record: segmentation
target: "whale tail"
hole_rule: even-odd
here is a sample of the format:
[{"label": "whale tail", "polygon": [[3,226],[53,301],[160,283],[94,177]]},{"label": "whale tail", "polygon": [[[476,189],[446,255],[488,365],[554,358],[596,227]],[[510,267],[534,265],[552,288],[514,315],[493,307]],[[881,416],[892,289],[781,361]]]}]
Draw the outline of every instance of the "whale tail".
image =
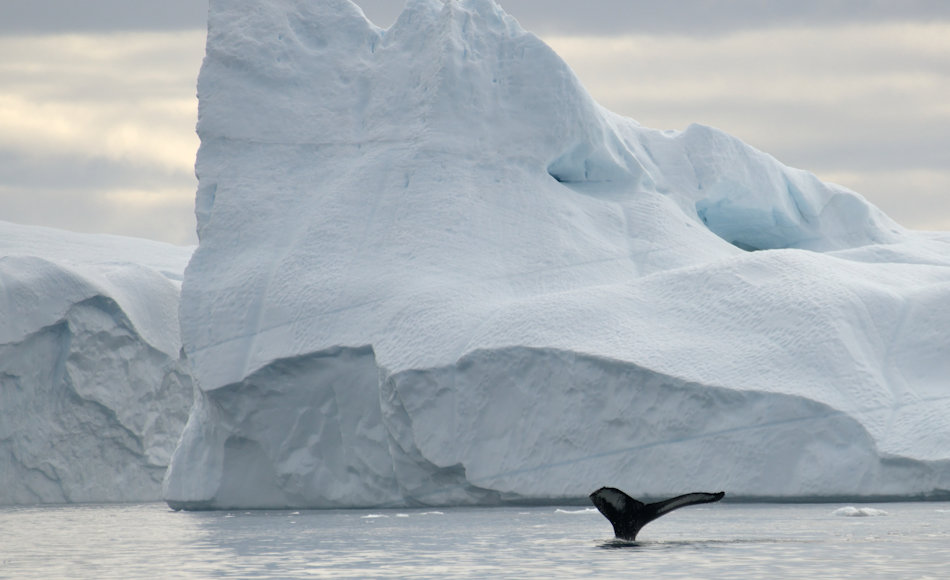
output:
[{"label": "whale tail", "polygon": [[679,508],[691,505],[716,502],[724,498],[725,492],[711,493],[690,493],[658,502],[646,504],[631,497],[619,489],[608,487],[602,487],[589,496],[594,505],[612,524],[617,538],[633,541],[642,527],[661,516]]}]

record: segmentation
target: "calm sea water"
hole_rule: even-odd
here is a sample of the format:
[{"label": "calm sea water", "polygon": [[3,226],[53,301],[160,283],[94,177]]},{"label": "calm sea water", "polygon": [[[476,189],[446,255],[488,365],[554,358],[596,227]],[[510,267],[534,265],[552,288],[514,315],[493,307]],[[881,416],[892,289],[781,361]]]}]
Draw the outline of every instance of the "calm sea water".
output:
[{"label": "calm sea water", "polygon": [[614,542],[610,525],[596,510],[573,507],[335,511],[173,512],[163,504],[0,508],[0,577],[5,578],[339,578],[588,578],[592,577],[705,578],[950,578],[950,503],[897,503],[872,506],[887,513],[859,518],[835,515],[840,505],[761,505],[719,504],[684,508],[647,525],[636,544]]}]

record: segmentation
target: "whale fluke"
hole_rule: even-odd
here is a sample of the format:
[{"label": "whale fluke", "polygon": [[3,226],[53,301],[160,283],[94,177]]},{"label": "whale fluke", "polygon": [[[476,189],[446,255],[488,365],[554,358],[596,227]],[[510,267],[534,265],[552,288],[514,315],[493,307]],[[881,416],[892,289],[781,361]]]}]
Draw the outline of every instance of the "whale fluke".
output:
[{"label": "whale fluke", "polygon": [[645,504],[631,497],[619,489],[608,487],[602,487],[589,496],[596,508],[610,521],[613,526],[616,537],[625,540],[633,541],[642,527],[654,520],[676,509],[691,505],[716,502],[724,498],[725,492],[711,493],[690,493],[654,503]]}]

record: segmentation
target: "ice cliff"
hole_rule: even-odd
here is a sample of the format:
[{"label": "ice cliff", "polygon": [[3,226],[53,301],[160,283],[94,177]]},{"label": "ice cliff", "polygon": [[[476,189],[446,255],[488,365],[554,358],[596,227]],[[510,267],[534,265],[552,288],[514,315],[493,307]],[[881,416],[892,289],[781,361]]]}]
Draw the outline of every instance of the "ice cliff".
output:
[{"label": "ice cliff", "polygon": [[200,390],[165,480],[165,498],[174,507],[361,506],[472,503],[581,497],[602,485],[616,485],[638,495],[666,495],[706,488],[759,497],[918,495],[950,487],[950,235],[905,231],[856,193],[794,169],[716,129],[693,124],[684,131],[657,131],[610,113],[594,102],[562,59],[490,0],[411,0],[391,29],[376,28],[350,0],[211,0],[206,58],[199,76],[198,248],[186,271],[181,295],[181,338]]},{"label": "ice cliff", "polygon": [[193,249],[123,237],[82,234],[0,222],[0,504],[19,504],[155,500],[161,497],[161,482],[192,403],[192,381],[181,363],[177,312],[181,275]]}]

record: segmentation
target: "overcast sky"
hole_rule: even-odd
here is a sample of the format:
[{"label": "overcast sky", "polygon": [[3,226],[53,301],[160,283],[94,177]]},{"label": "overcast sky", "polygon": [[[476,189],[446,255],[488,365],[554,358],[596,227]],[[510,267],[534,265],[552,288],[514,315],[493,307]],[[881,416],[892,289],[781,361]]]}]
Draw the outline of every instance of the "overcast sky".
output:
[{"label": "overcast sky", "polygon": [[[692,122],[716,126],[794,166],[857,190],[903,225],[914,228],[950,230],[950,1],[941,0],[680,0],[500,0],[507,11],[549,43],[569,63],[596,99],[607,107],[651,127],[680,130]],[[85,231],[137,235],[182,244],[195,243],[193,214],[196,103],[194,86],[204,51],[206,0],[0,0],[0,220]],[[387,28],[401,10],[401,0],[356,0],[373,22]]]}]

